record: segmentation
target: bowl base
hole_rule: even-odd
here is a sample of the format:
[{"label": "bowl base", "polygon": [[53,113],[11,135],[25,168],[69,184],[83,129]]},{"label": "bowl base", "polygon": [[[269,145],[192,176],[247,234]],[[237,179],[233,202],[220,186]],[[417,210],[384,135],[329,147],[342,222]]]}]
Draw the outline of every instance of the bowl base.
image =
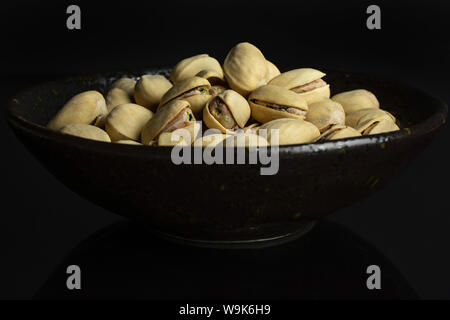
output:
[{"label": "bowl base", "polygon": [[159,231],[152,231],[155,235],[165,240],[179,244],[205,248],[224,249],[257,249],[280,245],[297,239],[311,231],[316,223],[316,221],[307,221],[299,227],[296,231],[275,237],[257,239],[247,240],[225,241],[218,241],[194,239],[190,239]]}]

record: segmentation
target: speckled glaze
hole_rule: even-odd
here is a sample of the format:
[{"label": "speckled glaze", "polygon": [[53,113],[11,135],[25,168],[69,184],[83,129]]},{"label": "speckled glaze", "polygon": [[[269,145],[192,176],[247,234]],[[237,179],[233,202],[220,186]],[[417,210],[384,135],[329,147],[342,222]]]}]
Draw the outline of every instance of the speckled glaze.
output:
[{"label": "speckled glaze", "polygon": [[383,78],[327,71],[326,82],[331,83],[332,94],[350,89],[365,88],[375,93],[382,105],[398,119],[402,128],[399,132],[341,140],[280,147],[280,165],[278,174],[271,176],[260,176],[260,165],[174,165],[171,161],[171,147],[147,147],[97,142],[64,135],[45,129],[45,124],[70,97],[79,92],[94,89],[104,93],[111,82],[122,76],[135,77],[144,73],[170,74],[168,69],[154,69],[132,73],[109,74],[74,77],[64,81],[42,84],[19,93],[9,103],[8,120],[16,135],[47,169],[72,190],[99,205],[121,215],[139,220],[158,232],[196,241],[241,242],[273,238],[293,234],[308,222],[325,216],[379,189],[398,173],[401,168],[429,143],[435,132],[446,122],[447,106],[441,101],[420,90]]}]

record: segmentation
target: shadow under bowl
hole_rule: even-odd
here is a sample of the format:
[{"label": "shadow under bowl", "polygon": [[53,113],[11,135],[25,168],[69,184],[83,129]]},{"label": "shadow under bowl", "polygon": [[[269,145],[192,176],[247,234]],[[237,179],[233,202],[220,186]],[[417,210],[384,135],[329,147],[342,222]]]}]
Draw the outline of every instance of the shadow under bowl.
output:
[{"label": "shadow under bowl", "polygon": [[436,132],[446,122],[447,108],[444,102],[418,89],[386,78],[329,71],[326,77],[333,94],[351,89],[364,88],[373,92],[381,102],[383,108],[393,113],[399,121],[401,130],[397,132],[310,144],[279,146],[279,169],[276,175],[260,175],[261,164],[208,165],[204,163],[175,165],[171,160],[171,147],[148,147],[99,142],[61,134],[44,128],[47,122],[67,100],[77,93],[88,90],[97,90],[105,94],[110,83],[122,76],[136,77],[145,73],[168,74],[169,69],[152,69],[134,73],[106,74],[74,77],[36,86],[19,93],[9,102],[8,121],[17,136],[28,149],[54,176],[76,193],[103,207],[123,216],[138,220],[160,234],[198,244],[223,244],[262,243],[266,240],[287,239],[306,231],[311,222],[358,200],[382,187],[428,144]]}]

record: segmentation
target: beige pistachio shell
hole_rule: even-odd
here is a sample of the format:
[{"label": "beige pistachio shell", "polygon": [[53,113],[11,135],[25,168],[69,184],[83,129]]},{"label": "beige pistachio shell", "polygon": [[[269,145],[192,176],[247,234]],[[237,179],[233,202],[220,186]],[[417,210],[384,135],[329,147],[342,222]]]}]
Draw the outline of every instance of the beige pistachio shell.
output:
[{"label": "beige pistachio shell", "polygon": [[262,125],[258,130],[258,134],[266,137],[271,145],[277,145],[276,140],[276,134],[278,131],[278,144],[281,145],[308,143],[313,141],[321,135],[317,127],[311,123],[303,120],[285,118],[271,121]]},{"label": "beige pistachio shell", "polygon": [[69,124],[58,130],[62,133],[71,135],[83,138],[88,139],[107,142],[111,142],[110,138],[107,133],[103,130],[95,126],[86,124]]},{"label": "beige pistachio shell", "polygon": [[109,112],[115,108],[117,106],[121,104],[132,103],[131,99],[127,92],[120,88],[116,87],[109,90],[106,96],[106,103],[108,111]]},{"label": "beige pistachio shell", "polygon": [[185,146],[190,145],[196,140],[199,135],[201,127],[200,122],[194,122],[192,124],[180,129],[175,130],[171,132],[165,132],[160,134],[158,138],[158,146],[168,146],[181,145]]},{"label": "beige pistachio shell", "polygon": [[364,89],[357,89],[349,91],[342,92],[333,96],[331,99],[339,103],[343,106],[345,113],[348,114],[361,109],[372,108],[379,108],[379,103],[375,95],[369,91]]},{"label": "beige pistachio shell", "polygon": [[266,60],[267,65],[268,69],[267,78],[267,82],[268,82],[277,76],[281,74],[279,70],[276,66],[276,65],[271,62],[272,61]]},{"label": "beige pistachio shell", "polygon": [[[188,102],[184,100],[177,100],[179,99],[168,102],[163,108],[156,112],[150,120],[146,124],[142,130],[141,136],[141,140],[142,144],[147,145],[154,139],[158,136],[165,127],[168,124],[182,112],[187,112],[191,113],[192,111]],[[192,115],[192,121],[195,121],[195,119]]]},{"label": "beige pistachio shell", "polygon": [[210,90],[209,88],[209,93],[211,96],[215,96],[224,91],[228,89],[227,88],[223,86],[219,85],[213,85],[215,86],[211,86]]},{"label": "beige pistachio shell", "polygon": [[115,81],[111,84],[110,89],[117,88],[119,88],[125,91],[130,96],[128,97],[133,97],[134,95],[134,93],[136,82],[135,80],[127,77],[123,77]]},{"label": "beige pistachio shell", "polygon": [[194,146],[201,147],[213,147],[217,145],[223,141],[225,139],[230,136],[229,134],[215,133],[217,134],[212,134],[206,135],[195,140],[194,142]]},{"label": "beige pistachio shell", "polygon": [[[236,92],[232,90],[226,90],[219,94],[215,98],[222,100],[228,108],[234,119],[237,125],[241,128],[243,128],[249,119],[251,112],[250,107],[246,99]],[[228,131],[210,112],[209,108],[210,102],[212,102],[214,98],[208,101],[206,106],[203,110],[203,120],[208,128],[217,129],[226,134]]]},{"label": "beige pistachio shell", "polygon": [[173,146],[177,145],[182,146],[187,146],[190,144],[183,138],[184,137],[173,132],[164,132],[159,135],[157,145],[160,146]]},{"label": "beige pistachio shell", "polygon": [[382,119],[380,120],[368,120],[359,124],[355,129],[363,135],[369,135],[390,132],[399,130],[399,127],[390,119]]},{"label": "beige pistachio shell", "polygon": [[343,107],[339,103],[335,102],[330,99],[325,99],[308,105],[309,109],[305,119],[306,120],[314,124],[318,128],[321,133],[327,130],[332,126],[337,124],[340,125],[345,125],[345,113]]},{"label": "beige pistachio shell", "polygon": [[113,141],[116,143],[122,144],[137,145],[142,145],[142,144],[136,141],[132,140],[119,140],[117,141]]},{"label": "beige pistachio shell", "polygon": [[232,89],[244,96],[247,96],[250,92],[263,85],[266,84],[267,80],[268,67],[264,56],[258,48],[248,42],[244,42],[238,44],[230,50],[225,59],[223,67],[226,80],[230,87]]},{"label": "beige pistachio shell", "polygon": [[145,125],[153,115],[151,111],[137,104],[127,103],[129,104],[122,104],[115,107],[108,115],[106,119],[105,128],[112,141],[125,140],[133,140],[137,141],[140,140],[141,131]]},{"label": "beige pistachio shell", "polygon": [[226,147],[251,147],[266,146],[270,145],[266,138],[255,133],[237,133],[239,134],[230,135],[225,139],[221,143]]},{"label": "beige pistachio shell", "polygon": [[201,54],[192,57],[181,60],[174,68],[170,76],[170,80],[175,84],[180,81],[184,79],[189,78],[194,76],[203,70],[210,70],[220,75],[223,80],[223,72],[219,62],[215,59],[206,54]]},{"label": "beige pistachio shell", "polygon": [[347,114],[345,122],[346,125],[355,128],[361,123],[365,122],[368,120],[380,120],[384,119],[391,120],[394,122],[396,121],[395,117],[387,111],[381,109],[373,108],[367,108],[365,109],[360,109],[351,113]]},{"label": "beige pistachio shell", "polygon": [[292,70],[282,73],[271,80],[269,84],[291,89],[298,87],[319,79],[323,78],[326,74],[318,70],[310,68],[301,68]]},{"label": "beige pistachio shell", "polygon": [[223,73],[219,73],[215,71],[211,70],[203,70],[201,71],[194,76],[197,76],[206,79],[211,85],[212,86],[225,86],[226,84],[225,79]]},{"label": "beige pistachio shell", "polygon": [[312,90],[307,92],[302,93],[298,93],[298,96],[299,95],[305,99],[308,104],[311,104],[322,100],[330,98],[330,87],[327,83],[327,85]]},{"label": "beige pistachio shell", "polygon": [[78,94],[71,98],[56,114],[49,122],[47,125],[48,129],[58,130],[69,124],[95,124],[100,122],[103,117],[107,114],[107,109],[105,100],[102,94],[97,91],[87,91]]},{"label": "beige pistachio shell", "polygon": [[328,129],[319,136],[315,141],[334,140],[348,138],[361,136],[361,134],[356,130],[350,127],[348,127],[344,125],[337,124]]},{"label": "beige pistachio shell", "polygon": [[[170,101],[178,98],[187,92],[198,87],[203,87],[209,90],[210,88],[210,83],[206,79],[199,77],[194,76],[180,81],[170,88],[163,96],[157,110],[161,109],[162,107]],[[201,115],[201,112],[206,103],[212,96],[208,93],[187,97],[182,99],[189,101],[191,108],[196,116]]]},{"label": "beige pistachio shell", "polygon": [[134,96],[136,103],[149,109],[155,111],[163,96],[172,86],[169,80],[167,80],[164,76],[160,75],[143,75],[136,84]]},{"label": "beige pistachio shell", "polygon": [[285,112],[262,105],[256,102],[261,102],[271,104],[297,109],[303,113],[308,110],[308,106],[305,100],[301,96],[290,90],[285,88],[271,85],[265,85],[258,88],[251,93],[248,99],[251,109],[251,116],[257,121],[261,123],[265,123],[276,119],[285,118],[303,119],[305,118],[304,114],[297,114]]}]

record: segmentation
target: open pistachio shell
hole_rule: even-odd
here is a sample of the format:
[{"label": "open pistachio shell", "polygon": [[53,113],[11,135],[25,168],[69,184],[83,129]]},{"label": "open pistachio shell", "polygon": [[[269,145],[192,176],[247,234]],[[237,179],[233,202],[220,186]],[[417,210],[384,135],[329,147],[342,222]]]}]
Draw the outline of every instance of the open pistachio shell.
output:
[{"label": "open pistachio shell", "polygon": [[142,145],[142,144],[136,141],[132,140],[119,140],[117,141],[113,141],[116,143],[123,144],[138,145]]},{"label": "open pistachio shell", "polygon": [[157,110],[159,110],[164,107],[164,105],[171,101],[175,99],[181,99],[185,100],[189,102],[190,106],[196,117],[201,117],[202,110],[203,108],[211,97],[210,93],[209,95],[210,83],[206,79],[199,77],[194,76],[190,78],[184,79],[178,82],[165,93],[162,98]]},{"label": "open pistachio shell", "polygon": [[308,105],[308,112],[305,119],[306,120],[314,124],[318,128],[321,133],[327,130],[332,126],[337,124],[341,125],[345,125],[345,113],[343,107],[338,103],[331,100],[327,98],[317,102]]},{"label": "open pistachio shell", "polygon": [[115,108],[117,106],[121,104],[132,103],[131,99],[127,92],[120,88],[116,87],[109,90],[106,96],[106,103],[108,111],[109,112]]},{"label": "open pistachio shell", "polygon": [[244,96],[247,96],[250,92],[263,85],[266,84],[267,80],[268,67],[264,56],[258,48],[248,42],[244,42],[238,44],[230,50],[225,59],[223,67],[226,80],[230,87],[232,89]]},{"label": "open pistachio shell", "polygon": [[208,147],[213,147],[220,143],[225,139],[230,136],[229,134],[215,133],[217,134],[212,134],[206,135],[195,140],[193,144],[194,146],[205,147],[210,146]]},{"label": "open pistachio shell", "polygon": [[321,134],[315,141],[334,140],[348,138],[361,136],[361,134],[356,130],[350,127],[343,125],[338,124],[331,127]]},{"label": "open pistachio shell", "polygon": [[105,128],[112,141],[125,140],[140,140],[141,131],[150,118],[154,115],[152,112],[144,107],[136,104],[129,103],[127,104],[122,104],[115,107],[108,115],[106,119]]},{"label": "open pistachio shell", "polygon": [[111,142],[110,138],[107,133],[103,130],[95,126],[86,124],[69,124],[62,127],[59,131],[62,133],[77,136],[83,138],[94,140],[107,142]]},{"label": "open pistachio shell", "polygon": [[375,95],[369,91],[364,89],[357,89],[349,91],[342,92],[333,96],[331,99],[339,103],[343,106],[345,113],[348,114],[361,109],[372,108],[379,108],[379,103]]},{"label": "open pistachio shell", "polygon": [[271,85],[275,85],[289,89],[297,93],[303,97],[308,104],[316,102],[330,97],[330,89],[328,84],[324,81],[322,79],[326,74],[318,70],[310,68],[301,68],[282,73],[274,78],[268,83]]},{"label": "open pistachio shell", "polygon": [[252,118],[261,123],[265,123],[276,119],[285,118],[304,119],[308,108],[306,101],[301,96],[290,90],[285,88],[271,85],[266,85],[258,88],[251,93],[248,99],[251,109]]},{"label": "open pistachio shell", "polygon": [[271,80],[277,76],[281,74],[279,70],[276,66],[276,65],[271,62],[268,60],[266,60],[268,69],[267,78],[267,82]]},{"label": "open pistachio shell", "polygon": [[262,125],[258,130],[258,134],[266,137],[271,145],[276,145],[276,132],[278,132],[278,145],[283,145],[307,143],[314,141],[318,137],[320,136],[320,132],[316,126],[306,121],[298,119],[293,119],[285,118],[281,119],[273,120]]},{"label": "open pistachio shell", "polygon": [[[154,114],[146,124],[142,130],[141,137],[141,141],[144,145],[148,145],[153,140],[162,132],[170,132],[180,128],[186,127],[195,121],[192,111],[188,102],[184,100],[180,100],[176,99],[169,102],[161,109]],[[174,121],[176,121],[176,125],[174,125]]]},{"label": "open pistachio shell", "polygon": [[365,122],[368,120],[380,120],[384,119],[391,120],[394,122],[396,121],[395,117],[387,111],[381,109],[373,108],[368,108],[364,109],[360,109],[346,115],[345,124],[348,126],[355,128],[361,123]]},{"label": "open pistachio shell", "polygon": [[180,135],[177,134],[173,132],[164,132],[159,135],[157,145],[160,146],[173,146],[178,145],[183,146],[187,146],[189,145],[187,141]]},{"label": "open pistachio shell", "polygon": [[218,85],[222,86],[226,86],[226,81],[225,81],[223,73],[219,73],[215,71],[211,70],[203,70],[194,75],[205,79],[213,86]]},{"label": "open pistachio shell", "polygon": [[170,76],[170,80],[175,84],[181,80],[195,76],[199,72],[203,70],[210,70],[220,75],[221,78],[223,78],[223,72],[219,62],[215,59],[206,54],[202,54],[181,60],[173,69]]},{"label": "open pistachio shell", "polygon": [[[212,128],[217,129],[224,133],[227,133],[229,129],[235,129],[236,127],[243,128],[249,119],[251,112],[250,107],[246,99],[236,92],[232,90],[225,90],[209,101],[203,111],[203,120],[208,128]],[[222,110],[216,107],[215,112],[211,113],[211,107],[217,101],[214,99],[218,99],[217,102],[221,101],[228,110]]]},{"label": "open pistachio shell", "polygon": [[110,89],[117,88],[119,88],[125,91],[130,96],[128,97],[133,97],[136,83],[136,81],[130,78],[126,77],[123,77],[115,81],[111,84]]},{"label": "open pistachio shell", "polygon": [[270,145],[266,138],[255,133],[237,133],[239,134],[229,135],[224,141],[223,139],[222,144],[226,147],[251,147],[266,146]]},{"label": "open pistachio shell", "polygon": [[390,119],[385,119],[377,120],[371,119],[366,121],[359,124],[355,129],[363,135],[369,135],[390,132],[399,130],[399,128],[395,123],[395,122]]},{"label": "open pistachio shell", "polygon": [[87,91],[78,94],[71,98],[56,114],[47,124],[47,128],[55,130],[59,130],[66,125],[71,124],[94,124],[99,123],[102,118],[107,114],[107,109],[105,100],[102,94],[97,91]]},{"label": "open pistachio shell", "polygon": [[158,138],[158,146],[164,146],[185,145],[183,146],[191,145],[197,138],[199,134],[201,126],[200,122],[195,122],[183,128],[175,130],[171,132],[165,132],[160,134]]},{"label": "open pistachio shell", "polygon": [[160,75],[143,75],[136,84],[134,96],[136,103],[149,109],[155,111],[163,96],[172,86],[169,80],[167,80],[164,76]]}]

